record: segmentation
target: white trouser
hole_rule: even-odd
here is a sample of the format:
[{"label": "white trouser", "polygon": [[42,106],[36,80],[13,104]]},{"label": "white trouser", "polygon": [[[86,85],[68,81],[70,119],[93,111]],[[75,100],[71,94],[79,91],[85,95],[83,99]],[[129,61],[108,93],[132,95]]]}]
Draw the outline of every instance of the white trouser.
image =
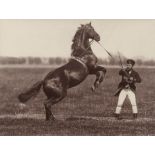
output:
[{"label": "white trouser", "polygon": [[132,109],[133,113],[136,113],[134,114],[138,113],[136,102],[136,100],[135,93],[130,89],[123,89],[120,93],[118,99],[118,103],[116,108],[116,112],[114,113],[119,114],[120,114],[122,107],[123,104],[126,97],[128,97],[132,106]]}]

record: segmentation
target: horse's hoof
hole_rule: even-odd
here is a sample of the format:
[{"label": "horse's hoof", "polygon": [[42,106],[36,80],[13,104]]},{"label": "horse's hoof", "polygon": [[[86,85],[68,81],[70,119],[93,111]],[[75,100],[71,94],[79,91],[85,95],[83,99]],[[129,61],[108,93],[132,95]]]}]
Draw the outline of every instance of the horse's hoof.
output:
[{"label": "horse's hoof", "polygon": [[45,119],[47,120],[45,121],[53,121],[51,122],[56,121],[56,118],[54,117],[50,117]]},{"label": "horse's hoof", "polygon": [[57,118],[54,117],[50,118],[50,121],[56,121],[56,119]]}]

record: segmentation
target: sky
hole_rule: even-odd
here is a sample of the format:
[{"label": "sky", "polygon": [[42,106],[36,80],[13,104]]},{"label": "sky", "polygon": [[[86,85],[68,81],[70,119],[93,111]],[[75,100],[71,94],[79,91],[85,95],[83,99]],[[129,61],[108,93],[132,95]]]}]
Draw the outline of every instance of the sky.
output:
[{"label": "sky", "polygon": [[[93,20],[57,20],[45,20],[47,19],[39,20],[25,20],[27,19],[19,20],[4,20],[0,19],[0,56],[6,56],[23,57],[27,56],[50,57],[69,57],[71,53],[71,49],[72,39],[77,29],[81,24],[85,24],[91,21],[92,25],[101,38],[100,43],[110,52],[114,55],[116,55],[118,51],[128,58],[134,58],[155,59],[155,20]],[[94,42],[92,48],[95,54],[101,58],[105,58],[109,56],[107,54],[101,46]]]}]

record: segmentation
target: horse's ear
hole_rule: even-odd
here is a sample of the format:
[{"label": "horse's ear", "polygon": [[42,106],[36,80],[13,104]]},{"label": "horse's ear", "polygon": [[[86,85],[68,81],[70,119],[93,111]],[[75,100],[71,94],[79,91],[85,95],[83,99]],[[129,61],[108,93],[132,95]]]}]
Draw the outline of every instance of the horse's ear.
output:
[{"label": "horse's ear", "polygon": [[85,25],[81,24],[81,28],[82,27]]},{"label": "horse's ear", "polygon": [[91,22],[89,24],[91,27]]}]

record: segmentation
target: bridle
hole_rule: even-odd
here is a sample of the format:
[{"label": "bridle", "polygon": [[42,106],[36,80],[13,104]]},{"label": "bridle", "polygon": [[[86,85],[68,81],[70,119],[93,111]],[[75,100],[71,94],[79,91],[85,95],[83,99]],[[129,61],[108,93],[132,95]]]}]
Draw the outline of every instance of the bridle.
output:
[{"label": "bridle", "polygon": [[[114,59],[112,55],[100,42],[96,41],[100,46],[101,47],[102,47],[107,54],[112,58]],[[82,39],[82,43],[83,43],[85,31],[86,29],[84,25],[83,32],[82,31],[81,36],[79,38],[78,46],[80,46],[80,39]],[[89,48],[90,48],[92,44],[95,40],[93,39],[89,42],[89,46],[85,49],[85,52],[87,52]],[[86,53],[82,53],[78,58],[79,60],[80,58],[81,57]]]}]

